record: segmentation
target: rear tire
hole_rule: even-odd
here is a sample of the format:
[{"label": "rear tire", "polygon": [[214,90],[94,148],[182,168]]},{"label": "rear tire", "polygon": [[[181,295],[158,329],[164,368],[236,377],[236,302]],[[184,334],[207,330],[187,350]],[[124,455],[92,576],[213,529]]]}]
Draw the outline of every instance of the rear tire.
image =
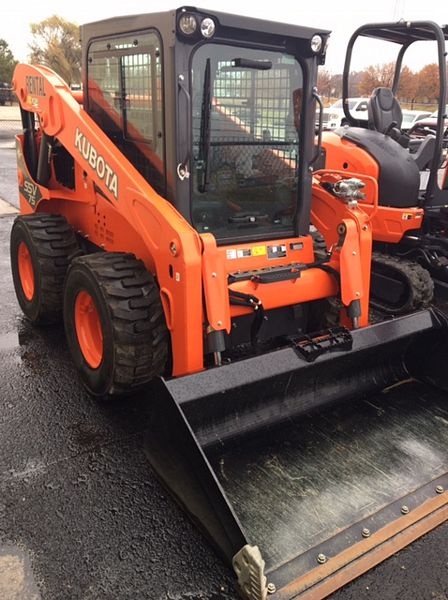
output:
[{"label": "rear tire", "polygon": [[163,373],[167,364],[169,341],[159,290],[152,276],[147,271],[143,263],[130,254],[105,252],[92,254],[75,259],[68,270],[64,292],[64,320],[68,344],[74,362],[83,383],[91,395],[102,397],[130,393],[147,383],[154,377]]},{"label": "rear tire", "polygon": [[40,213],[17,217],[12,227],[10,249],[12,275],[17,299],[24,314],[35,324],[49,324],[59,322],[62,317],[62,296],[64,280],[70,260],[80,251],[74,232],[63,216]]}]

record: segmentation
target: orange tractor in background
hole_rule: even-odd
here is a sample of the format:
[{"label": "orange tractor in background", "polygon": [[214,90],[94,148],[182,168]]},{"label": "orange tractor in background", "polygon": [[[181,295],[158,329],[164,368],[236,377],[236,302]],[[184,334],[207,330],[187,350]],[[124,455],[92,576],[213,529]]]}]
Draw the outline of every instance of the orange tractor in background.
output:
[{"label": "orange tractor in background", "polygon": [[[374,305],[393,314],[400,314],[431,299],[434,281],[437,294],[445,297],[448,286],[448,239],[447,235],[448,173],[444,135],[447,104],[446,54],[447,26],[440,27],[436,23],[425,21],[411,22],[400,21],[395,23],[365,24],[355,31],[348,44],[343,76],[343,103],[347,125],[334,132],[322,134],[326,167],[340,172],[334,183],[363,175],[371,177],[378,184],[378,206],[374,206],[370,200],[361,200],[362,209],[370,215],[373,229],[372,301]],[[435,129],[423,130],[423,135],[414,135],[415,130],[420,131],[418,123],[408,132],[401,131],[402,113],[397,97],[403,62],[407,52],[416,45],[433,43],[438,70],[438,111]],[[383,47],[396,46],[396,59],[392,87],[373,88],[365,119],[355,118],[350,112],[348,99],[351,87],[352,57],[356,56],[359,42],[367,39],[379,41]],[[333,193],[330,183],[326,188]]]},{"label": "orange tractor in background", "polygon": [[[21,212],[11,232],[11,265],[17,297],[24,314],[36,325],[64,320],[69,350],[85,388],[96,397],[135,392],[146,394],[153,427],[145,447],[153,468],[235,571],[241,591],[246,599],[322,597],[447,518],[446,493],[433,493],[448,483],[443,461],[422,469],[412,435],[447,457],[446,433],[436,418],[445,408],[446,319],[425,297],[397,319],[384,313],[369,323],[373,218],[381,212],[376,171],[361,172],[341,186],[338,164],[323,165],[314,132],[317,68],[324,63],[328,31],[184,7],[172,12],[115,18],[82,26],[83,94],[73,93],[56,74],[44,66],[17,65],[13,85],[21,106],[23,133],[16,139]],[[350,398],[354,407],[320,433],[304,414]],[[369,406],[387,396],[388,427],[368,415]],[[319,250],[310,232],[311,219],[325,239],[326,252]],[[410,401],[422,417],[417,428],[408,419]],[[406,503],[416,509],[405,517],[390,507]]]}]

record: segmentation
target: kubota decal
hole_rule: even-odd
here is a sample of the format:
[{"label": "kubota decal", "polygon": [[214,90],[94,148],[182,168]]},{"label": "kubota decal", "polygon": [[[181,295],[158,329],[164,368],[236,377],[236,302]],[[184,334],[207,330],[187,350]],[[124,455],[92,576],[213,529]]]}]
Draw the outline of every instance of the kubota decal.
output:
[{"label": "kubota decal", "polygon": [[118,199],[118,179],[117,175],[82,132],[77,127],[75,134],[75,146],[81,155],[96,172],[100,180],[104,181],[106,186],[116,199]]}]

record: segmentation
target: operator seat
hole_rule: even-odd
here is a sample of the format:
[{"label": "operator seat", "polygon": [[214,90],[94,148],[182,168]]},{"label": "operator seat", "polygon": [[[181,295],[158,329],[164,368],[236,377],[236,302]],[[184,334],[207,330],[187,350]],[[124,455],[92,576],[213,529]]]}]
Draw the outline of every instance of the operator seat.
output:
[{"label": "operator seat", "polygon": [[423,140],[415,140],[401,131],[402,119],[402,113],[400,105],[390,88],[384,87],[379,87],[374,89],[368,103],[368,124],[369,128],[389,136],[397,142],[404,148],[408,148],[413,159],[421,171],[425,169],[431,161],[435,150],[435,136],[429,135]]},{"label": "operator seat", "polygon": [[401,106],[390,88],[383,87],[379,87],[374,89],[368,103],[368,123],[369,129],[375,130],[391,137],[406,149],[409,144],[409,137],[401,132],[402,118]]}]

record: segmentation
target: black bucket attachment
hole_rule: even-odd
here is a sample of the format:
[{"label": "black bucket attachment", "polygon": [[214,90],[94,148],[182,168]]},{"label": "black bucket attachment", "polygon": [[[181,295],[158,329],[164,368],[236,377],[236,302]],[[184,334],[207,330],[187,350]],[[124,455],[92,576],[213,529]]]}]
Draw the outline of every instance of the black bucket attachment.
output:
[{"label": "black bucket attachment", "polygon": [[448,399],[448,330],[443,316],[435,311],[424,311],[354,331],[338,347],[324,339],[328,352],[319,351],[311,363],[294,345],[182,378],[159,381],[151,403],[152,432],[147,441],[147,452],[154,469],[236,572],[244,596],[251,600],[271,599],[322,598],[448,518]]}]

